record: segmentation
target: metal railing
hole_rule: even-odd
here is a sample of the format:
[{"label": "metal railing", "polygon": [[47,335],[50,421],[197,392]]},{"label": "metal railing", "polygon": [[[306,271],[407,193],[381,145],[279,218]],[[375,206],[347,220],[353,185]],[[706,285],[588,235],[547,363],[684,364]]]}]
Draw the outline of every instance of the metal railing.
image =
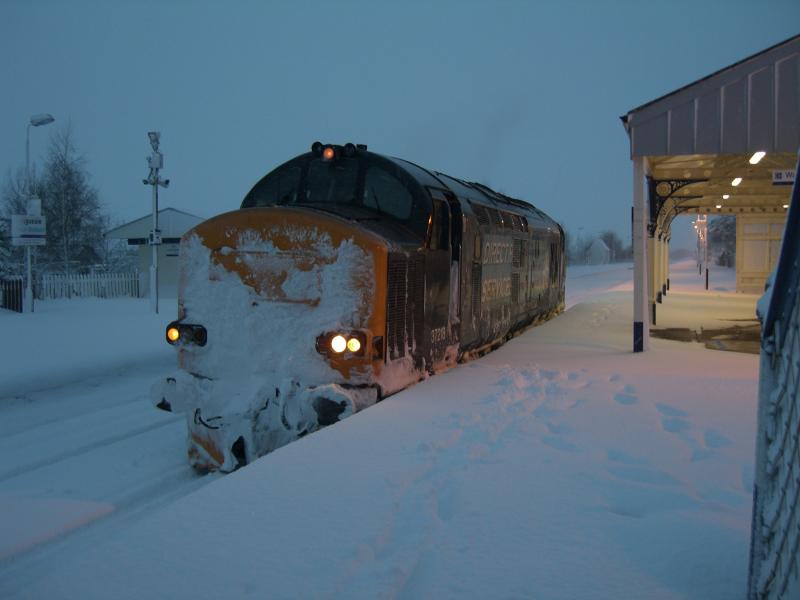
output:
[{"label": "metal railing", "polygon": [[24,280],[22,276],[5,276],[0,279],[0,308],[16,312],[23,312],[23,307]]},{"label": "metal railing", "polygon": [[760,366],[758,419],[756,446],[756,463],[748,591],[749,600],[800,598],[800,306],[800,186],[796,180],[794,187],[778,264],[770,289],[759,304],[759,315],[762,320],[762,340]]}]

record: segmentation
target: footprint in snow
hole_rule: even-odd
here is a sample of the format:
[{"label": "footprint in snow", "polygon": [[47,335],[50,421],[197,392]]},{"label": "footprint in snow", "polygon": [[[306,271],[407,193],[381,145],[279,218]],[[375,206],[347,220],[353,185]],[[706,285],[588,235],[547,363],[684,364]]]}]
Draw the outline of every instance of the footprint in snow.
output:
[{"label": "footprint in snow", "polygon": [[542,438],[543,443],[558,450],[569,452],[577,452],[578,448],[576,445],[566,440],[559,436],[549,435]]},{"label": "footprint in snow", "polygon": [[636,395],[629,393],[623,391],[618,393],[614,396],[614,400],[618,403],[624,405],[632,405],[638,403],[638,398]]},{"label": "footprint in snow", "polygon": [[608,460],[628,465],[647,465],[647,460],[643,458],[634,456],[620,450],[610,449],[606,452]]},{"label": "footprint in snow", "polygon": [[609,473],[618,478],[623,480],[646,484],[661,485],[674,485],[682,483],[668,473],[664,471],[628,466],[622,467],[612,467],[607,469]]},{"label": "footprint in snow", "polygon": [[717,449],[731,446],[732,444],[731,440],[714,430],[709,429],[704,432],[704,441],[707,447]]},{"label": "footprint in snow", "polygon": [[452,482],[449,482],[436,493],[436,514],[441,521],[449,521],[455,516],[457,507],[457,495]]},{"label": "footprint in snow", "polygon": [[657,410],[663,415],[669,417],[687,417],[688,413],[682,410],[664,403],[657,403],[656,406]]},{"label": "footprint in snow", "polygon": [[546,379],[551,381],[555,379],[561,378],[561,372],[557,370],[544,370],[544,369],[540,371],[542,378]]},{"label": "footprint in snow", "polygon": [[662,419],[662,428],[666,431],[672,433],[678,433],[689,430],[692,427],[689,421],[683,418],[675,417],[671,417]]},{"label": "footprint in snow", "polygon": [[568,425],[564,423],[559,423],[547,422],[546,425],[547,428],[551,434],[563,434],[572,432],[572,428]]}]

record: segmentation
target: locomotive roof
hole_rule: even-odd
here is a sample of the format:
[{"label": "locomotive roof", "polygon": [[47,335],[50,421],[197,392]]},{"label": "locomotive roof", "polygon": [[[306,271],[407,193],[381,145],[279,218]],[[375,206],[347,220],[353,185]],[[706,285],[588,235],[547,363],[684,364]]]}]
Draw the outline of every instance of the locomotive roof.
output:
[{"label": "locomotive roof", "polygon": [[423,186],[435,188],[442,188],[451,192],[458,198],[466,200],[471,204],[475,204],[490,208],[500,209],[532,216],[541,220],[547,225],[558,225],[554,220],[530,203],[498,192],[483,184],[475,182],[470,182],[436,171],[430,170],[408,160],[374,153],[370,153],[392,162]]}]

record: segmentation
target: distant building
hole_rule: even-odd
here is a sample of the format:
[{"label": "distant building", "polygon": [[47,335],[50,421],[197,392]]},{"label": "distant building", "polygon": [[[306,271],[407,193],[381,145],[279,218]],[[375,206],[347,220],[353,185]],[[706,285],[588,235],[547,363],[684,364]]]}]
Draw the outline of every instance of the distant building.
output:
[{"label": "distant building", "polygon": [[[159,286],[159,297],[177,297],[179,241],[182,235],[206,219],[174,208],[166,208],[158,211],[159,227],[162,239],[158,254]],[[125,239],[129,245],[139,246],[138,258],[139,284],[140,296],[145,297],[149,295],[149,273],[152,257],[152,251],[149,243],[149,235],[152,228],[152,213],[115,228],[105,233],[105,239]]]},{"label": "distant building", "polygon": [[603,240],[596,238],[589,247],[586,257],[587,264],[592,265],[597,265],[608,264],[610,261],[610,250]]}]

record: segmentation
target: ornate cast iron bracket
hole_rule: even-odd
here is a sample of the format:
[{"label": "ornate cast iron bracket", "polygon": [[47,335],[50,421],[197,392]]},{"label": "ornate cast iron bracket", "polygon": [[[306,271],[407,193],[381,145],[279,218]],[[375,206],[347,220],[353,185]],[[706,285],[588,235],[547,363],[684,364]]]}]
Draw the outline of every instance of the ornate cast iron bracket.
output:
[{"label": "ornate cast iron bracket", "polygon": [[[666,201],[671,197],[679,190],[686,186],[697,183],[707,182],[709,179],[674,179],[658,180],[648,176],[647,178],[650,218],[648,229],[650,237],[654,235],[659,214],[660,214]],[[703,197],[702,196],[680,196],[680,199],[698,199]]]}]

